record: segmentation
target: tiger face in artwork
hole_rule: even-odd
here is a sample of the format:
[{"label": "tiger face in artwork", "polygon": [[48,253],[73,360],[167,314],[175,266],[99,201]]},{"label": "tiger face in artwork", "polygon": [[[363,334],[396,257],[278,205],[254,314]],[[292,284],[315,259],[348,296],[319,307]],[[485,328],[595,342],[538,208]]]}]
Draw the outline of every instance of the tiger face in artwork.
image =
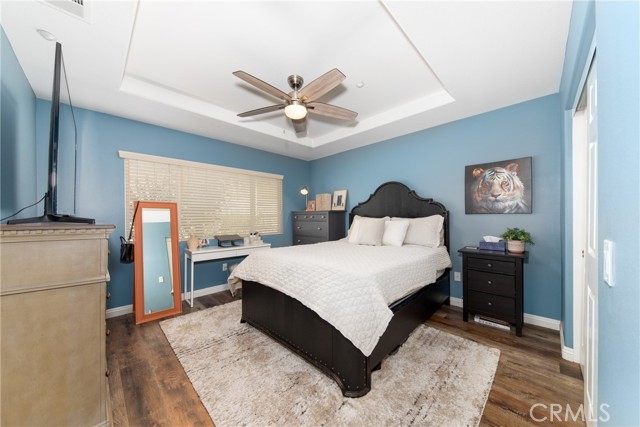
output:
[{"label": "tiger face in artwork", "polygon": [[517,163],[511,163],[504,167],[492,167],[485,170],[481,168],[474,168],[473,173],[475,180],[472,186],[472,209],[473,213],[524,213],[528,212],[528,208],[525,197],[525,187],[518,176],[520,165]]}]

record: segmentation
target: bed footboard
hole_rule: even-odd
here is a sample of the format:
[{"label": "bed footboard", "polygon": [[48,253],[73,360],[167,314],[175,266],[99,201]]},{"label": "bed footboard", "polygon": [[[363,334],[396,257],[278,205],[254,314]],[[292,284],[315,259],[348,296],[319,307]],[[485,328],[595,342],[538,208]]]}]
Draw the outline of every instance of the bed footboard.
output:
[{"label": "bed footboard", "polygon": [[361,397],[371,390],[371,373],[385,357],[403,343],[414,329],[432,315],[449,297],[449,276],[447,272],[437,282],[398,302],[391,306],[394,316],[373,352],[368,358],[337,330],[313,311],[294,299],[280,292],[256,282],[244,281],[242,293],[242,321],[247,323],[260,330],[299,355],[335,380],[346,397]]}]

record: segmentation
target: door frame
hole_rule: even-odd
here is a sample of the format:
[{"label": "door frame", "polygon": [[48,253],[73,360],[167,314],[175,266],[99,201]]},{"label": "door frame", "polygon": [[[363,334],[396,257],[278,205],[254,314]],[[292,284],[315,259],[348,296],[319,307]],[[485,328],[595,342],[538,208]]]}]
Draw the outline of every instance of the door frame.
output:
[{"label": "door frame", "polygon": [[[582,338],[583,324],[585,316],[583,308],[585,295],[585,259],[582,251],[586,249],[586,215],[585,209],[587,198],[587,185],[585,179],[576,179],[576,164],[581,161],[577,166],[582,178],[586,177],[587,144],[586,139],[586,116],[577,111],[583,90],[586,84],[589,71],[595,55],[596,46],[594,37],[591,43],[572,106],[571,116],[572,120],[572,218],[573,225],[572,256],[572,271],[573,341],[573,361],[583,365]],[[584,132],[576,132],[577,122],[580,118],[585,121]]]}]

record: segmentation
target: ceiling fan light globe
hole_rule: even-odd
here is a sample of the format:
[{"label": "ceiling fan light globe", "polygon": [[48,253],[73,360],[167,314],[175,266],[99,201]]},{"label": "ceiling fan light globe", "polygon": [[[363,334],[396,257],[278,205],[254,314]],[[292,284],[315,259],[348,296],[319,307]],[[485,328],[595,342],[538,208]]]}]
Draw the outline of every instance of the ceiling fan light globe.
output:
[{"label": "ceiling fan light globe", "polygon": [[305,118],[307,114],[307,108],[303,105],[299,103],[291,103],[285,107],[285,115],[289,118],[293,120],[297,120]]}]

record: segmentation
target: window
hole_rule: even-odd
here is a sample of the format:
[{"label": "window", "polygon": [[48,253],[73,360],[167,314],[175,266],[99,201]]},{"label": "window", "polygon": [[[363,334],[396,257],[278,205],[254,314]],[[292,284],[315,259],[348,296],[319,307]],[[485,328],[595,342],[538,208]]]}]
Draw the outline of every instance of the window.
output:
[{"label": "window", "polygon": [[278,175],[201,163],[120,151],[119,156],[124,159],[125,209],[125,224],[130,227],[133,214],[133,202],[138,200],[176,202],[178,206],[178,226],[181,239],[186,239],[192,233],[199,237],[212,237],[219,234],[234,234],[247,235],[254,230],[266,235],[282,233],[282,176]]}]

